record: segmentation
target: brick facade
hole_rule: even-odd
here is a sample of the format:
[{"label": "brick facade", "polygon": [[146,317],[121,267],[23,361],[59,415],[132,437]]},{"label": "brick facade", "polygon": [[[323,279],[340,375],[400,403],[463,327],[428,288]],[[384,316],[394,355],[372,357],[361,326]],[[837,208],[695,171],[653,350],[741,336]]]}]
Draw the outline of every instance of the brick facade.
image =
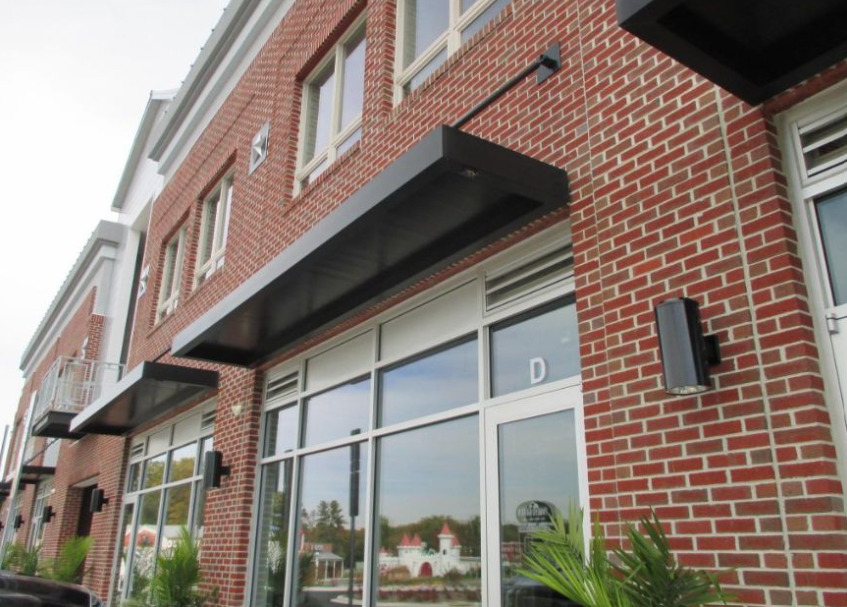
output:
[{"label": "brick facade", "polygon": [[[245,605],[264,370],[343,331],[550,226],[569,224],[573,238],[591,514],[599,516],[613,542],[622,534],[624,525],[653,508],[666,525],[683,564],[730,571],[723,581],[743,605],[847,605],[847,521],[803,272],[776,134],[775,115],[847,76],[844,62],[759,107],[747,105],[618,28],[612,0],[515,0],[401,104],[393,105],[395,0],[297,1],[157,198],[151,217],[145,257],[152,270],[147,294],[138,301],[129,367],[151,360],[212,368],[221,373],[214,443],[233,470],[221,489],[209,493],[202,546],[207,585],[219,588],[222,607]],[[572,198],[567,210],[552,214],[253,371],[176,359],[168,354],[172,338],[293,242],[437,124],[452,122],[523,67],[555,40],[562,44],[563,69],[540,87],[529,78],[465,127],[466,131],[568,171]],[[362,10],[367,10],[367,58],[362,140],[298,195],[293,195],[302,81]],[[700,302],[706,331],[719,336],[723,361],[714,371],[715,390],[696,397],[670,397],[663,391],[653,308],[658,302],[682,295]],[[74,484],[95,474],[108,496],[119,496],[125,467],[124,439],[91,436],[62,450],[75,464],[57,474],[55,498],[66,508],[44,539],[48,553],[73,529]],[[192,285],[203,196],[229,171],[234,170],[234,192],[225,264],[199,287]],[[179,308],[157,325],[155,313],[165,245],[182,224],[188,226]],[[106,596],[120,510],[118,499],[94,519],[95,552],[90,584]],[[267,120],[271,123],[268,159],[248,176],[251,138]],[[83,318],[92,344],[98,320]]]}]

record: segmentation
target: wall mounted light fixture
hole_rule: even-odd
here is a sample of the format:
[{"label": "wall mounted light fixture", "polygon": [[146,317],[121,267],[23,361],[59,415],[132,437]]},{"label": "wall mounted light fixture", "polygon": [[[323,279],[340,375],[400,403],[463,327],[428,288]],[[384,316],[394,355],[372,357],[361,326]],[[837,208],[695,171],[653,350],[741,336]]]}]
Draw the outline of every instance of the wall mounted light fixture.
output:
[{"label": "wall mounted light fixture", "polygon": [[98,488],[92,491],[89,507],[90,513],[98,513],[102,511],[105,504],[109,503],[109,498],[105,497],[105,490]]},{"label": "wall mounted light fixture", "polygon": [[665,389],[671,395],[688,395],[700,393],[712,389],[708,366],[720,364],[720,357],[718,341],[715,335],[704,336],[700,316],[698,303],[690,298],[676,298],[658,304],[655,309]]},{"label": "wall mounted light fixture", "polygon": [[53,517],[54,519],[56,515],[51,505],[48,505],[43,508],[42,515],[42,524],[46,524],[52,521]]},{"label": "wall mounted light fixture", "polygon": [[15,516],[13,526],[16,531],[20,529],[20,528],[24,523],[24,519],[21,517],[23,516],[19,514]]},{"label": "wall mounted light fixture", "polygon": [[212,451],[206,453],[204,459],[203,482],[204,488],[208,489],[213,488],[220,488],[222,477],[230,475],[231,469],[227,466],[223,466],[222,455],[221,451]]}]

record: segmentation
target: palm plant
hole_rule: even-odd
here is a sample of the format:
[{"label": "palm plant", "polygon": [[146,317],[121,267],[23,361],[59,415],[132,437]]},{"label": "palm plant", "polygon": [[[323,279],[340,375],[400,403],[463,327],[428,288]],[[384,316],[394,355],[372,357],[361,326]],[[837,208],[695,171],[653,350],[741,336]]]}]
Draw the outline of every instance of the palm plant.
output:
[{"label": "palm plant", "polygon": [[84,574],[83,566],[94,540],[90,537],[73,536],[64,543],[57,558],[53,559],[44,565],[41,570],[41,576],[57,581],[72,583],[80,583]]},{"label": "palm plant", "polygon": [[536,532],[520,573],[547,586],[582,607],[698,607],[719,602],[726,604],[730,596],[722,591],[715,576],[702,570],[695,570],[679,565],[671,553],[668,540],[655,514],[640,521],[646,533],[640,533],[636,525],[629,524],[627,531],[630,547],[629,551],[620,548],[613,551],[617,562],[613,562],[610,558],[599,522],[595,521],[588,554],[584,554],[583,517],[582,511],[572,506],[567,522],[557,513],[553,518],[550,529]]},{"label": "palm plant", "polygon": [[156,570],[151,582],[150,602],[135,599],[125,602],[125,607],[204,607],[215,602],[215,593],[202,592],[198,587],[202,580],[199,563],[199,547],[184,526],[180,530],[178,539],[166,554],[160,554],[156,560]]},{"label": "palm plant", "polygon": [[37,574],[41,550],[40,543],[30,549],[20,544],[15,543],[10,545],[7,550],[1,568],[11,570],[23,575],[35,576]]}]

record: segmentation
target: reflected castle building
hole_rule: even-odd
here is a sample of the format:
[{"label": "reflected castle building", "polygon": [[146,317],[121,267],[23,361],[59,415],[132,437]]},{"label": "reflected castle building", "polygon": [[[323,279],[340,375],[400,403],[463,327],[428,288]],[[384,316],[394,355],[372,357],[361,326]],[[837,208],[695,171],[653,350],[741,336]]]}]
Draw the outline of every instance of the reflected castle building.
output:
[{"label": "reflected castle building", "polygon": [[398,547],[396,556],[390,555],[386,549],[382,548],[379,555],[379,566],[381,573],[401,568],[407,569],[412,578],[425,577],[442,577],[452,570],[464,575],[480,568],[480,557],[461,557],[461,545],[445,521],[438,536],[439,546],[437,551],[428,547],[418,534],[411,537],[405,533]]}]

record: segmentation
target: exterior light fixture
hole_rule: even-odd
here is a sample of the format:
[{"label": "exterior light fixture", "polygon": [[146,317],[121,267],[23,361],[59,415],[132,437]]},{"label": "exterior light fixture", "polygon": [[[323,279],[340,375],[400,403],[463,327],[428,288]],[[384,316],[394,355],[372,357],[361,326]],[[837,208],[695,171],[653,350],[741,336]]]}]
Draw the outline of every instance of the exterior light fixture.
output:
[{"label": "exterior light fixture", "polygon": [[720,363],[719,345],[715,335],[704,336],[697,302],[688,298],[675,298],[656,305],[655,311],[665,389],[667,393],[680,396],[702,393],[712,388],[708,367]]},{"label": "exterior light fixture", "polygon": [[105,504],[109,503],[109,498],[105,497],[105,493],[103,489],[93,489],[91,496],[89,507],[89,510],[92,514],[101,512]]},{"label": "exterior light fixture", "polygon": [[24,523],[24,519],[21,517],[23,516],[19,514],[15,516],[13,526],[16,531],[20,529],[20,528]]},{"label": "exterior light fixture", "polygon": [[54,519],[56,515],[51,505],[48,505],[43,508],[42,515],[42,524],[46,524],[52,521],[53,517]]},{"label": "exterior light fixture", "polygon": [[221,485],[221,480],[223,476],[227,476],[231,474],[231,469],[227,466],[223,466],[222,455],[221,451],[212,451],[206,453],[204,459],[203,484],[204,488],[208,489],[213,488],[219,488]]}]

